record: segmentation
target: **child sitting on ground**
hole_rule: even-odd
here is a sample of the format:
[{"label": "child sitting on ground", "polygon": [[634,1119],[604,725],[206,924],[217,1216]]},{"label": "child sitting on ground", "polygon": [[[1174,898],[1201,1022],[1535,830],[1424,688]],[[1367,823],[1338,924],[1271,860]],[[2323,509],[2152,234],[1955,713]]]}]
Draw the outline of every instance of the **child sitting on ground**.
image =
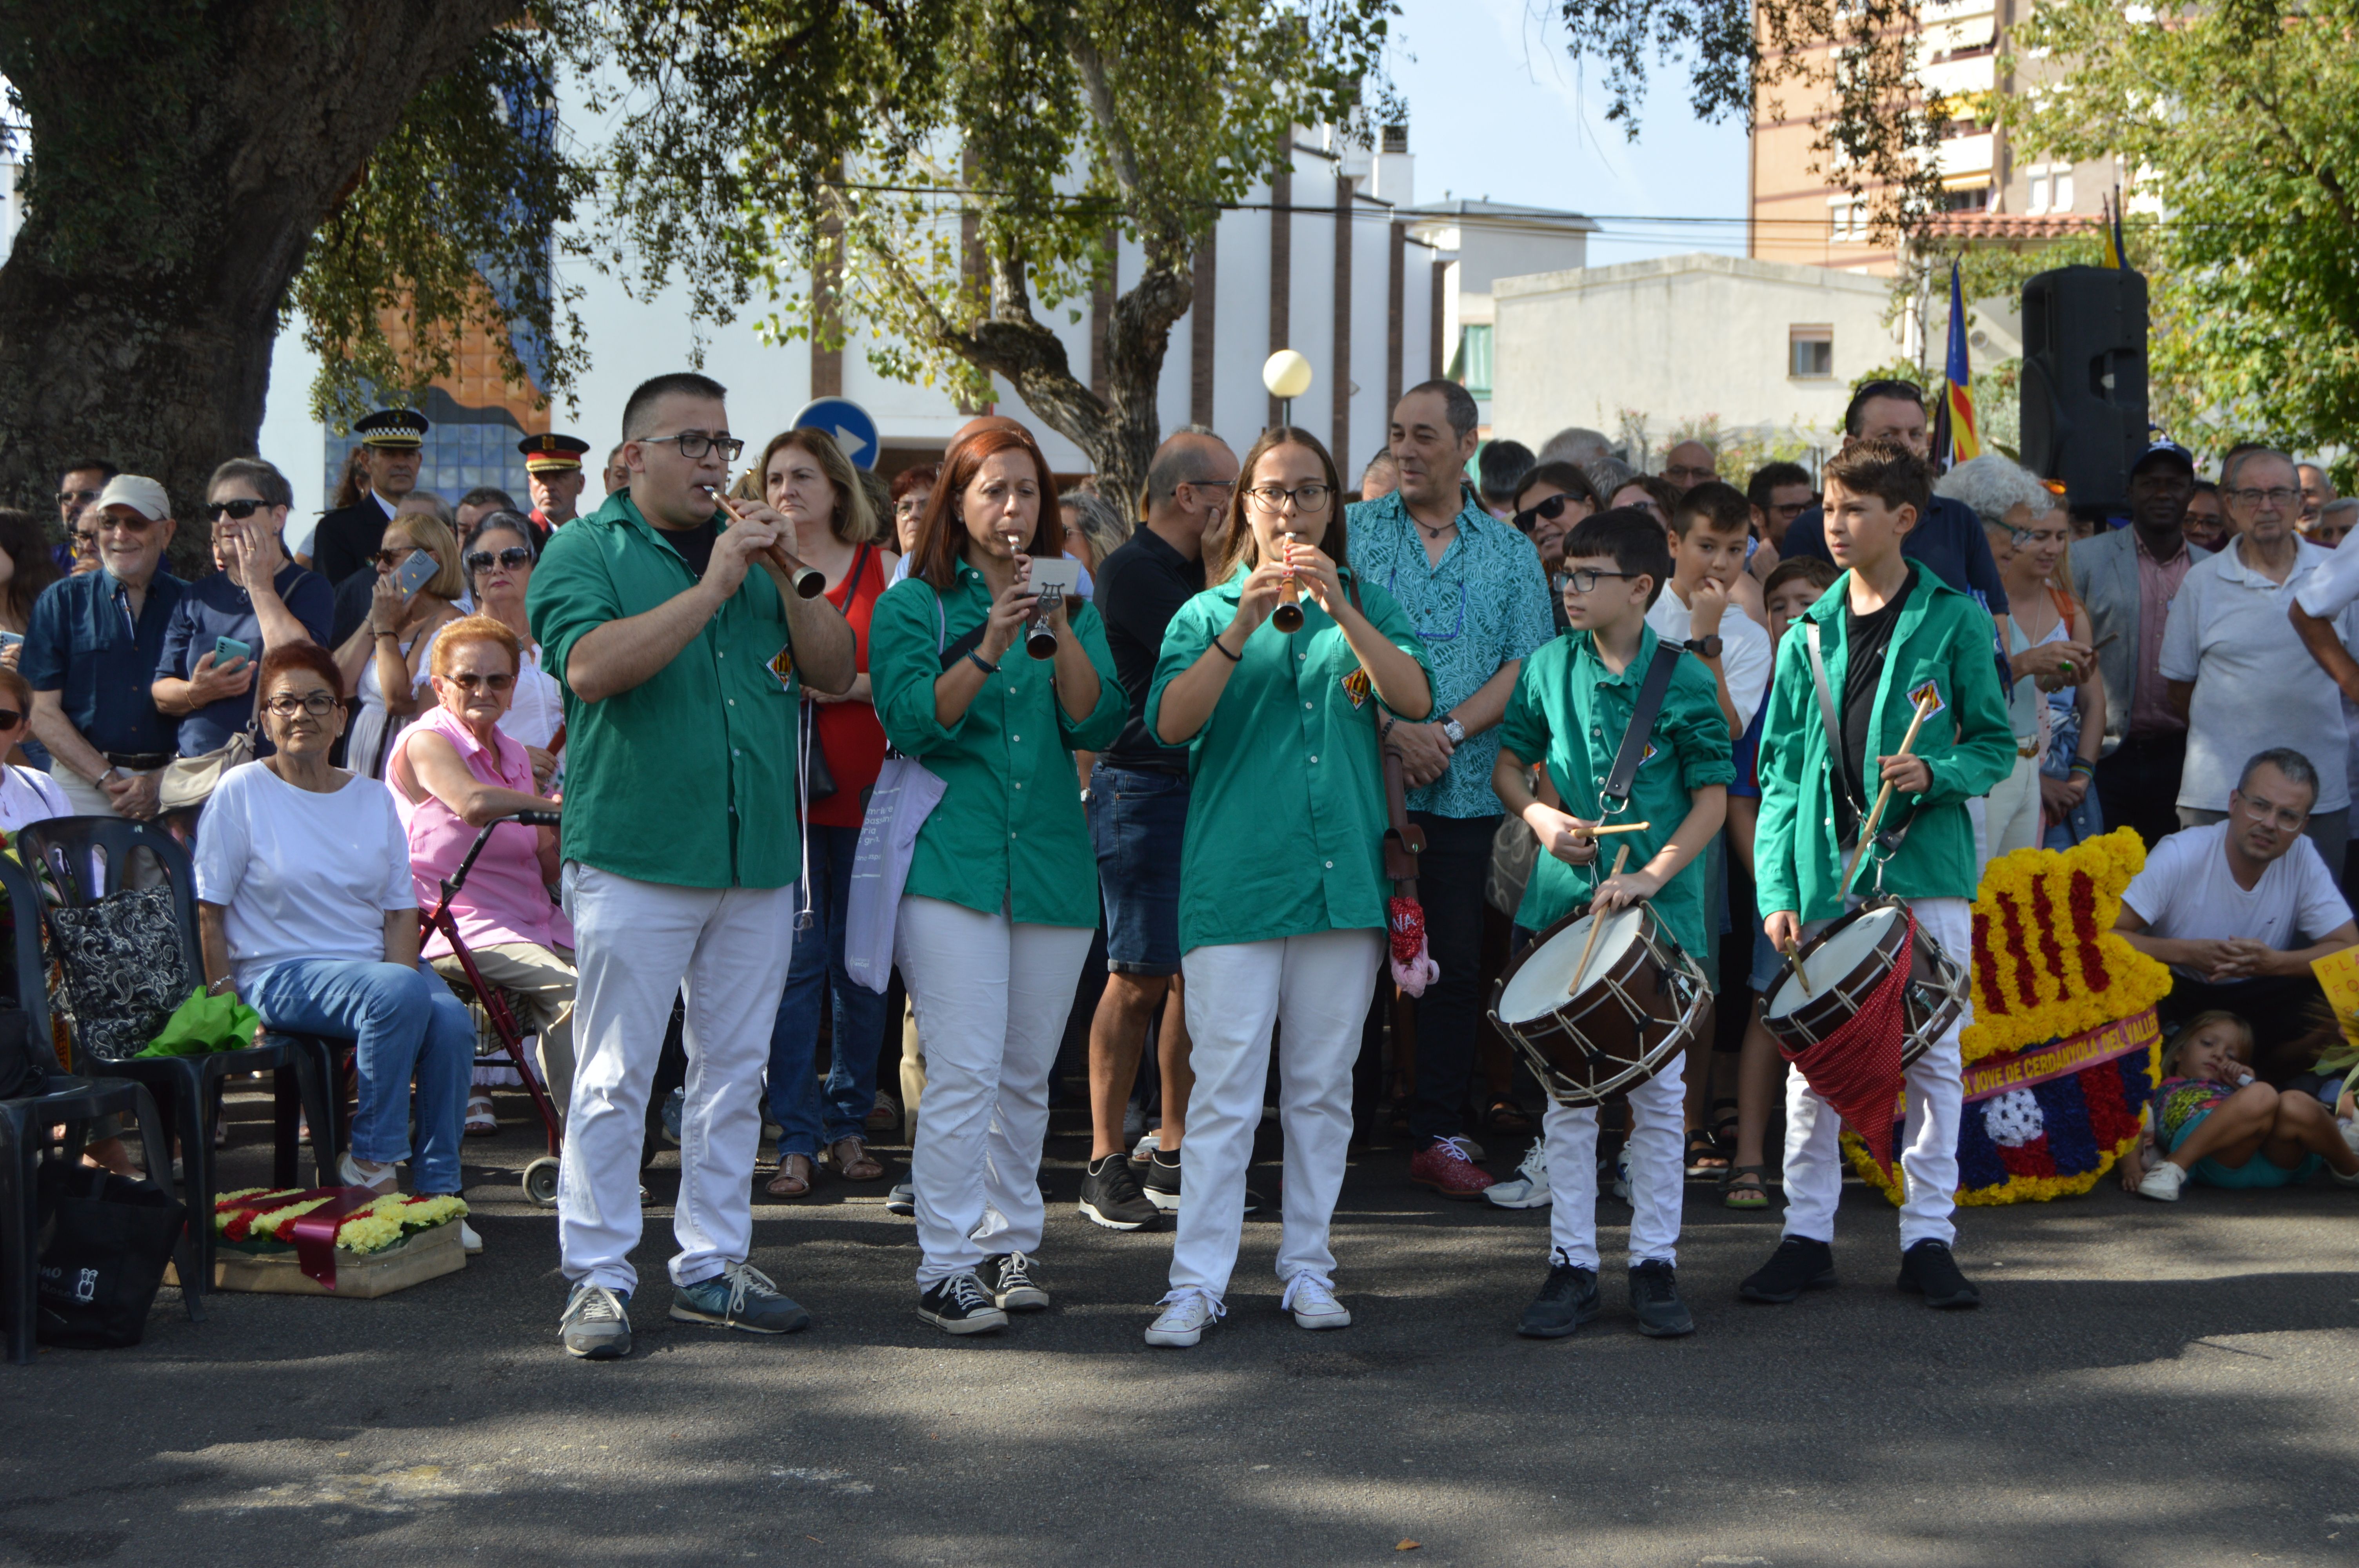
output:
[{"label": "child sitting on ground", "polygon": [[[2223,1188],[2277,1187],[2302,1183],[2323,1163],[2343,1186],[2359,1186],[2359,1129],[2338,1122],[2327,1107],[2313,1096],[2279,1091],[2255,1078],[2251,1070],[2255,1037],[2245,1020],[2232,1012],[2210,1010],[2190,1019],[2165,1052],[2163,1078],[2148,1108],[2147,1132],[2122,1162],[2124,1188],[2159,1201],[2176,1201],[2188,1179]],[[2166,1158],[2152,1159],[2158,1147]]]}]

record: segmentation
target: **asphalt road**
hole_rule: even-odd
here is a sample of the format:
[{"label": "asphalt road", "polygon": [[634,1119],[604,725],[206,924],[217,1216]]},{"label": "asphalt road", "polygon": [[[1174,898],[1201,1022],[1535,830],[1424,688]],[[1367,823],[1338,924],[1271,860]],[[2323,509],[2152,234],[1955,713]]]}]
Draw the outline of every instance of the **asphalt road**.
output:
[{"label": "asphalt road", "polygon": [[[1894,1213],[1874,1192],[1848,1187],[1836,1247],[1842,1288],[1781,1309],[1740,1304],[1734,1288],[1775,1243],[1775,1221],[1733,1215],[1692,1184],[1680,1274],[1701,1327],[1687,1341],[1648,1342],[1631,1331],[1616,1269],[1626,1208],[1603,1205],[1608,1312],[1571,1340],[1527,1343],[1509,1330],[1544,1271],[1546,1216],[1444,1202],[1407,1183],[1401,1150],[1358,1156],[1337,1218],[1338,1288],[1357,1321],[1342,1333],[1307,1335],[1277,1312],[1274,1220],[1250,1222],[1226,1321],[1192,1352],[1144,1346],[1170,1235],[1103,1232],[1074,1210],[1084,1146],[1061,1118],[1046,1177],[1053,1219],[1041,1259],[1058,1303],[995,1337],[954,1342],[915,1318],[913,1227],[882,1208],[882,1184],[756,1207],[756,1261],[816,1314],[814,1329],[779,1341],[667,1323],[670,1153],[654,1174],[633,1359],[591,1366],[561,1355],[552,1217],[521,1204],[512,1174],[535,1150],[521,1129],[470,1147],[470,1196],[489,1250],[461,1273],[377,1302],[222,1294],[193,1326],[167,1290],[138,1349],[44,1353],[34,1368],[0,1368],[0,1563],[645,1564],[2039,1564],[2350,1563],[2359,1543],[2359,1194],[2191,1192],[2170,1208],[2121,1194],[1962,1215],[1960,1257],[1986,1294],[1981,1312],[1942,1315],[1897,1292]],[[250,1183],[264,1173],[248,1122],[228,1174]]]}]

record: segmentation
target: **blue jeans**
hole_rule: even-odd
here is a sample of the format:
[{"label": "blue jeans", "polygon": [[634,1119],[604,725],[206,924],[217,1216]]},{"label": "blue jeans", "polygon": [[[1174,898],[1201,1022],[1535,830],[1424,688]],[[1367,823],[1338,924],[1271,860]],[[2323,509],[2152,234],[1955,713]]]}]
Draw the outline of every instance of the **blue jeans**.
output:
[{"label": "blue jeans", "polygon": [[[849,978],[845,967],[845,920],[859,827],[814,825],[809,828],[807,851],[811,894],[813,927],[798,933],[771,1038],[767,1093],[771,1117],[783,1130],[777,1147],[780,1157],[796,1153],[815,1158],[821,1145],[864,1134],[866,1118],[875,1105],[876,1064],[882,1040],[885,998]],[[812,1075],[821,1004],[828,992],[832,991],[832,1065],[823,1090]]]},{"label": "blue jeans", "polygon": [[[457,1195],[462,1189],[459,1154],[477,1034],[467,1011],[431,968],[368,961],[318,958],[284,960],[255,976],[245,998],[272,1029],[355,1040],[359,1101],[351,1130],[350,1151],[356,1158],[382,1163],[409,1160],[415,1190],[421,1195]],[[408,1136],[413,1077],[419,1144],[413,1154]]]}]

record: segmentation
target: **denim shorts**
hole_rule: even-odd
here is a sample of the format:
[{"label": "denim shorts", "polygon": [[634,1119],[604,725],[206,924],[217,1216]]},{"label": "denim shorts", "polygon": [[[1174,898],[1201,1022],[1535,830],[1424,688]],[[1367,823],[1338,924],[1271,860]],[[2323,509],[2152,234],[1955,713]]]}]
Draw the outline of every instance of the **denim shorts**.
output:
[{"label": "denim shorts", "polygon": [[1766,998],[1784,959],[1756,922],[1753,935],[1753,955],[1749,986],[1756,994]]},{"label": "denim shorts", "polygon": [[1144,976],[1169,976],[1180,972],[1178,919],[1182,848],[1191,785],[1186,775],[1113,767],[1100,761],[1093,769],[1088,816],[1104,908],[1109,970]]}]

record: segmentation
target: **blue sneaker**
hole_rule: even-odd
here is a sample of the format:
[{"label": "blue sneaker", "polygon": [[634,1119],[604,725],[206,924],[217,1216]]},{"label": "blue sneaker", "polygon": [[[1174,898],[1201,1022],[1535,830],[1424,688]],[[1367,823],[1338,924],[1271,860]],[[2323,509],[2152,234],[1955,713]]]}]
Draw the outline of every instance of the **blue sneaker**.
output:
[{"label": "blue sneaker", "polygon": [[810,1324],[810,1313],[779,1292],[767,1276],[745,1262],[728,1264],[721,1274],[677,1289],[669,1314],[673,1321],[708,1324],[751,1333],[782,1335],[802,1330]]},{"label": "blue sneaker", "polygon": [[661,1122],[665,1138],[676,1148],[681,1144],[685,1098],[685,1087],[677,1087],[669,1094],[661,1110]]}]

